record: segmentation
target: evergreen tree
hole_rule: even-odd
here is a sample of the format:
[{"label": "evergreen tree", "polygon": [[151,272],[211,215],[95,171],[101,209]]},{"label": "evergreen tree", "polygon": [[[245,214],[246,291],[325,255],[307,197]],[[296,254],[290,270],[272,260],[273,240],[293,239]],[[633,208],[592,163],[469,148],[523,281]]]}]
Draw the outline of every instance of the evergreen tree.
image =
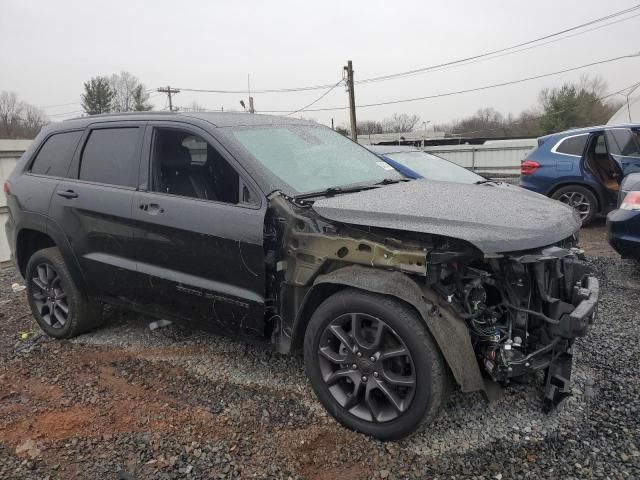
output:
[{"label": "evergreen tree", "polygon": [[99,77],[94,77],[88,82],[83,83],[85,91],[82,95],[82,107],[87,114],[92,115],[111,112],[112,102],[114,94],[110,86],[109,81],[106,77],[97,76]]},{"label": "evergreen tree", "polygon": [[146,93],[142,84],[138,84],[133,91],[133,100],[134,104],[133,109],[135,111],[149,111],[154,107],[148,103],[149,93]]}]

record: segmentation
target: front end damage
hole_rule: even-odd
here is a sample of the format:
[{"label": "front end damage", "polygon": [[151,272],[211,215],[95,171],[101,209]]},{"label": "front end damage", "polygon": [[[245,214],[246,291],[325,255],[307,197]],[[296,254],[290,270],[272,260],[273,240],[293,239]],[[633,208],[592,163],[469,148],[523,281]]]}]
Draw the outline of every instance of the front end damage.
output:
[{"label": "front end damage", "polygon": [[585,335],[596,317],[599,286],[589,266],[585,263],[573,237],[546,248],[506,254],[486,254],[467,242],[442,236],[348,225],[322,218],[311,207],[311,203],[298,202],[281,194],[275,194],[270,198],[271,206],[265,227],[265,248],[267,252],[269,277],[268,293],[271,303],[273,324],[268,326],[274,343],[280,351],[288,351],[294,348],[304,330],[305,320],[317,304],[320,287],[329,284],[355,287],[398,297],[416,308],[436,340],[457,382],[463,391],[484,390],[490,398],[491,386],[508,384],[514,378],[525,378],[539,371],[545,371],[544,404],[550,410],[570,394],[573,346],[576,338]]},{"label": "front end damage", "polygon": [[504,384],[515,378],[522,378],[538,371],[545,371],[544,404],[549,410],[571,394],[571,376],[573,345],[577,338],[586,334],[596,317],[599,285],[590,268],[581,258],[581,252],[574,247],[564,248],[553,246],[536,252],[503,255],[473,260],[458,252],[432,251],[427,258],[427,282],[444,300],[445,308],[450,308],[467,323],[475,352],[484,371],[492,380]]}]

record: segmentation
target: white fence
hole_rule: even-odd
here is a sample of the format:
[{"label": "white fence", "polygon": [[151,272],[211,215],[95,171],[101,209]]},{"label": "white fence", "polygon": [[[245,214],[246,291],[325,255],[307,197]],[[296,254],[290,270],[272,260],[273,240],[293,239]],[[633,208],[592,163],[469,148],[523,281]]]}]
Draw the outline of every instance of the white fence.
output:
[{"label": "white fence", "polygon": [[519,139],[517,140],[502,140],[488,141],[481,145],[467,145],[426,146],[424,150],[442,157],[466,168],[482,173],[507,175],[511,174],[515,176],[519,175],[520,164],[537,144],[536,139]]},{"label": "white fence", "polygon": [[[4,185],[5,182],[12,171],[15,165],[23,153],[28,147],[32,140],[0,140],[0,184]],[[6,196],[0,193],[0,265],[10,260],[10,252],[5,230],[5,224],[8,217],[8,212],[6,200]]]}]

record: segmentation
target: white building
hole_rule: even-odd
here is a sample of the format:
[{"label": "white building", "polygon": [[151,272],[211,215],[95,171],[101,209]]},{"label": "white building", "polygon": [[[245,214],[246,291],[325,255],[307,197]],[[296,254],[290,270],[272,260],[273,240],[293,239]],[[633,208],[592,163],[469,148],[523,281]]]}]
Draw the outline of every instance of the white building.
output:
[{"label": "white building", "polygon": [[[31,143],[31,140],[0,139],[0,184],[4,184],[18,160]],[[10,260],[10,254],[4,226],[8,217],[7,200],[5,194],[0,194],[0,266]]]}]

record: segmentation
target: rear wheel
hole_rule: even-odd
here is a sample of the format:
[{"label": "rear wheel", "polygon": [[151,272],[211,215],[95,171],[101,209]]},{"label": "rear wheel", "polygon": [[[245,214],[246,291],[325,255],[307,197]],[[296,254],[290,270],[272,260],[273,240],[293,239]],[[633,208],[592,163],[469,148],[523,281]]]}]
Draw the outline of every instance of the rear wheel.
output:
[{"label": "rear wheel", "polygon": [[304,354],[307,374],[318,397],[330,414],[347,427],[383,440],[393,440],[403,438],[434,419],[445,402],[449,391],[449,379],[444,361],[435,342],[415,312],[394,298],[351,289],[338,292],[323,302],[313,314],[305,335]]},{"label": "rear wheel", "polygon": [[92,329],[99,325],[101,318],[101,310],[99,305],[90,302],[84,294],[75,285],[58,248],[52,247],[35,252],[29,260],[26,269],[25,279],[29,304],[35,319],[44,332],[55,338],[69,338]]},{"label": "rear wheel", "polygon": [[561,188],[552,194],[552,198],[566,204],[576,210],[580,217],[583,226],[589,225],[594,219],[597,212],[597,208],[598,204],[595,196],[588,188],[578,185],[570,185]]}]

